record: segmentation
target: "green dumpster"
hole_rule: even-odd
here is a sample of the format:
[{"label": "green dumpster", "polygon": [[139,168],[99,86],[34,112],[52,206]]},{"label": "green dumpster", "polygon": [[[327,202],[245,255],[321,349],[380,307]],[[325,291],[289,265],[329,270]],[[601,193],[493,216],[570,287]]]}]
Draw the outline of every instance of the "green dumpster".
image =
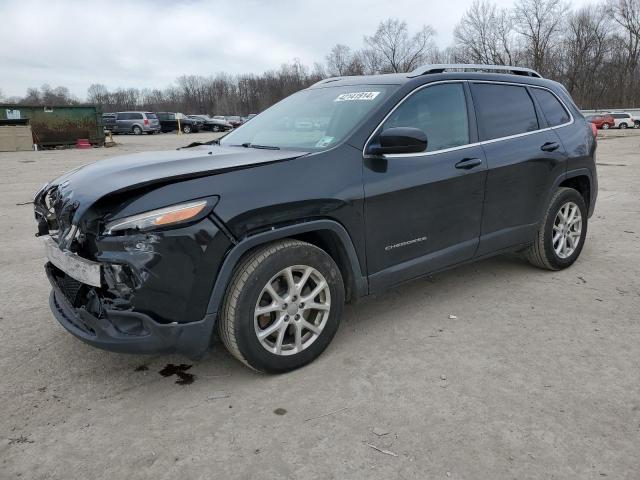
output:
[{"label": "green dumpster", "polygon": [[105,137],[102,125],[100,107],[94,105],[30,106],[15,104],[0,104],[0,120],[8,120],[29,119],[33,132],[34,142],[40,146],[74,145],[78,139],[88,139],[91,144],[100,145],[104,143]]}]

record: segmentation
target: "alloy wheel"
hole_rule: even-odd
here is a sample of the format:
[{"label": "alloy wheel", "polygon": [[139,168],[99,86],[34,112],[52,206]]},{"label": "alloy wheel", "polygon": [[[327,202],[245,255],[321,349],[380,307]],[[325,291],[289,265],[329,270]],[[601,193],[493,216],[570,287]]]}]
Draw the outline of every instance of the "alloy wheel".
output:
[{"label": "alloy wheel", "polygon": [[556,255],[560,258],[565,259],[571,256],[575,251],[579,245],[581,239],[582,229],[582,218],[579,206],[573,202],[567,202],[561,206],[554,221],[552,243]]},{"label": "alloy wheel", "polygon": [[282,270],[272,277],[262,290],[255,307],[254,318],[255,333],[261,345],[268,351],[277,355],[291,355],[299,353],[310,346],[321,334],[329,317],[331,306],[331,297],[328,283],[322,274],[311,266],[295,265]]}]

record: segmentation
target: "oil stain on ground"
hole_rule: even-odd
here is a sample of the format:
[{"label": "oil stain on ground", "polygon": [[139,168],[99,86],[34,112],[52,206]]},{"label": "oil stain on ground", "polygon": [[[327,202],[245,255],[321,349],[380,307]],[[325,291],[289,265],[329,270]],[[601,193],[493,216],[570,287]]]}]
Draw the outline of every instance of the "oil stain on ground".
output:
[{"label": "oil stain on ground", "polygon": [[186,372],[193,366],[191,365],[183,364],[177,365],[171,364],[167,364],[163,369],[159,371],[159,374],[165,377],[168,377],[174,375],[178,377],[175,383],[181,385],[188,385],[192,383],[195,379],[195,375]]}]

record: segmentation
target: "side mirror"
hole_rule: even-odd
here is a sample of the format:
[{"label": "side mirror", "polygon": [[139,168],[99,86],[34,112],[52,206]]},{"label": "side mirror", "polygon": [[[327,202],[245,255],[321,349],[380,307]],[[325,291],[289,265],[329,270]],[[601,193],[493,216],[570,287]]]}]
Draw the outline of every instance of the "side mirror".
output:
[{"label": "side mirror", "polygon": [[422,130],[410,127],[394,127],[383,130],[379,136],[379,144],[370,145],[368,153],[376,155],[389,154],[418,153],[425,151],[427,147],[427,136]]}]

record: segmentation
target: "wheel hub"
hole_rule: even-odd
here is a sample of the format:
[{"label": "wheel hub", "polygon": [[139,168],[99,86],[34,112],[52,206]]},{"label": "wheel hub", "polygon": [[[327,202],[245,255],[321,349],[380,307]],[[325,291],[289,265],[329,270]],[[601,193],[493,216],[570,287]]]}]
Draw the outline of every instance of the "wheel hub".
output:
[{"label": "wheel hub", "polygon": [[570,257],[575,252],[579,245],[581,239],[582,227],[582,217],[579,207],[573,202],[567,202],[561,206],[554,220],[552,242],[553,248],[557,256],[563,259]]},{"label": "wheel hub", "polygon": [[331,297],[328,283],[323,275],[313,267],[302,265],[295,265],[282,270],[272,277],[262,290],[256,304],[254,318],[255,333],[262,346],[271,353],[278,355],[293,355],[309,347],[320,335],[328,320],[331,306]]}]

